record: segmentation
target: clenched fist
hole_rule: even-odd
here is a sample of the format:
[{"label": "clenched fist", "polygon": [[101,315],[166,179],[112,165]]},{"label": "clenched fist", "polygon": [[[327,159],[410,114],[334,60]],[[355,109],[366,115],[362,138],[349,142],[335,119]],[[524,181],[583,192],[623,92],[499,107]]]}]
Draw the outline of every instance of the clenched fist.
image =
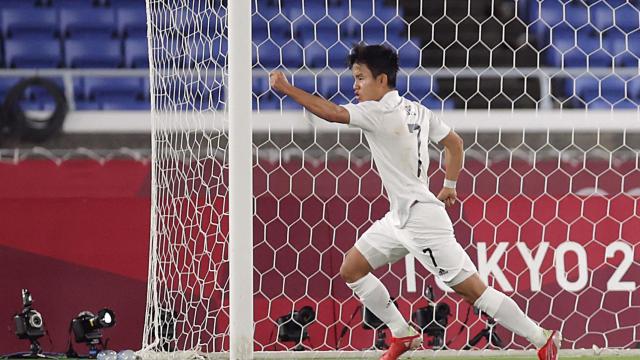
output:
[{"label": "clenched fist", "polygon": [[454,205],[457,199],[457,195],[456,190],[451,188],[443,187],[439,194],[438,194],[437,198],[444,203],[446,208],[448,208]]},{"label": "clenched fist", "polygon": [[285,93],[288,86],[290,86],[290,85],[286,77],[282,71],[274,71],[270,73],[270,85],[272,89],[280,93]]}]

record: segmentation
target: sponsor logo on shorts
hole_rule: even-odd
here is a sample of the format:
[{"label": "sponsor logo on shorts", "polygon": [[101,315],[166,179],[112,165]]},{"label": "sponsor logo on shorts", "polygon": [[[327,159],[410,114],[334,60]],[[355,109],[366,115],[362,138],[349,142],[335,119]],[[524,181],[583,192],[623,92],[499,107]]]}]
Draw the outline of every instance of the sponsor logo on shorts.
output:
[{"label": "sponsor logo on shorts", "polygon": [[439,269],[439,275],[441,276],[448,273],[448,271],[443,269]]}]

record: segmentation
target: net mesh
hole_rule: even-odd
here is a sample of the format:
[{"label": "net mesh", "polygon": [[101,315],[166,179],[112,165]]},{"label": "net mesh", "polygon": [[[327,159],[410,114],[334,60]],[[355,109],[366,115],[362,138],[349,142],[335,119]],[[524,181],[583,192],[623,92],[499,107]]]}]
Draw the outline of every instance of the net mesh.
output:
[{"label": "net mesh", "polygon": [[[376,323],[365,322],[360,304],[338,275],[342,258],[358,237],[388,210],[388,202],[362,133],[320,122],[291,100],[269,90],[267,71],[282,68],[296,86],[340,104],[353,100],[352,79],[344,61],[353,43],[385,43],[399,52],[401,68],[397,85],[399,93],[436,111],[465,139],[465,164],[458,183],[460,203],[449,211],[457,237],[487,282],[510,295],[527,314],[544,327],[563,330],[566,348],[632,348],[639,339],[637,280],[640,275],[638,198],[640,191],[637,148],[640,144],[638,129],[600,130],[591,126],[600,119],[638,120],[640,93],[638,66],[638,3],[609,1],[571,2],[551,1],[395,2],[376,0],[254,0],[251,27],[253,36],[254,180],[254,350],[277,351],[301,347],[317,351],[353,351],[380,347]],[[191,0],[148,0],[154,132],[154,195],[149,288],[144,347],[156,351],[192,351],[208,353],[228,351],[227,140],[224,91],[226,82],[226,2]],[[421,265],[409,260],[376,271],[405,317],[423,329],[426,349],[439,348],[442,340],[449,349],[479,348],[532,349],[527,342],[491,322],[439,284]],[[444,178],[442,149],[431,144],[430,189],[437,194]],[[554,113],[562,130],[542,129],[535,124]],[[475,336],[487,327],[499,336],[492,345]],[[448,305],[451,315],[429,310],[429,294],[435,303]],[[477,116],[495,121],[468,126],[468,118]],[[302,308],[309,305],[315,314],[308,324]],[[421,323],[417,314],[427,314],[428,323]],[[563,120],[577,125],[562,127]]]}]

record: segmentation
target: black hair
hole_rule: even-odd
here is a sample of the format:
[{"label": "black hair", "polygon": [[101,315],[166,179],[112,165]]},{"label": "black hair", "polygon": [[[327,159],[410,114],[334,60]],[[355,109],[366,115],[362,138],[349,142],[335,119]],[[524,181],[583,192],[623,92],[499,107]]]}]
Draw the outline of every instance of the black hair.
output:
[{"label": "black hair", "polygon": [[386,74],[388,79],[388,86],[391,88],[395,88],[396,84],[396,76],[399,69],[398,60],[398,56],[396,52],[387,46],[383,45],[371,45],[357,44],[352,49],[348,57],[348,65],[350,70],[354,64],[362,64],[367,66],[375,77],[381,74]]}]

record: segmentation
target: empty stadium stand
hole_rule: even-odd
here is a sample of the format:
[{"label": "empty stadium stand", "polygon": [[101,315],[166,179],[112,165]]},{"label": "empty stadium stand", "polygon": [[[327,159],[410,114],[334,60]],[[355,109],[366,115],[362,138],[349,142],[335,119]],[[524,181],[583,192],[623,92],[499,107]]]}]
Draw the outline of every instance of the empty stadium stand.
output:
[{"label": "empty stadium stand", "polygon": [[[589,2],[550,0],[518,0],[514,9],[512,1],[475,0],[471,2],[446,2],[442,0],[420,2],[400,1],[400,6],[381,0],[329,0],[325,2],[297,0],[260,0],[255,2],[251,28],[254,45],[253,61],[256,69],[288,68],[312,70],[296,76],[296,84],[340,103],[348,102],[353,96],[349,74],[345,71],[347,54],[352,45],[361,41],[387,44],[398,50],[403,71],[399,74],[398,87],[401,93],[434,108],[537,108],[542,95],[539,83],[524,76],[504,76],[498,73],[479,76],[456,77],[437,74],[431,77],[412,70],[418,66],[430,69],[536,67],[572,68],[637,67],[640,56],[640,24],[638,18],[638,2],[623,2],[612,0]],[[143,0],[3,0],[0,8],[1,66],[6,68],[145,69],[149,63],[145,6]],[[166,21],[159,28],[181,31],[201,30],[201,36],[182,42],[158,36],[153,50],[175,55],[176,65],[185,67],[223,65],[227,43],[220,22],[205,18],[200,25],[187,10],[178,13],[157,15]],[[635,108],[640,102],[638,79],[627,77],[570,78],[566,76],[553,79],[552,95],[568,107],[611,108]],[[95,90],[96,76],[74,80],[74,100],[78,109],[149,109],[149,96],[138,75],[116,82],[103,78],[101,90]],[[269,91],[263,78],[254,80],[254,107],[262,109],[297,108],[296,104]],[[209,92],[194,94],[200,104],[196,107],[222,108],[222,92]],[[0,78],[0,95],[4,94],[15,78]],[[25,99],[34,108],[44,107],[37,98]],[[338,71],[321,71],[329,66]]]}]

